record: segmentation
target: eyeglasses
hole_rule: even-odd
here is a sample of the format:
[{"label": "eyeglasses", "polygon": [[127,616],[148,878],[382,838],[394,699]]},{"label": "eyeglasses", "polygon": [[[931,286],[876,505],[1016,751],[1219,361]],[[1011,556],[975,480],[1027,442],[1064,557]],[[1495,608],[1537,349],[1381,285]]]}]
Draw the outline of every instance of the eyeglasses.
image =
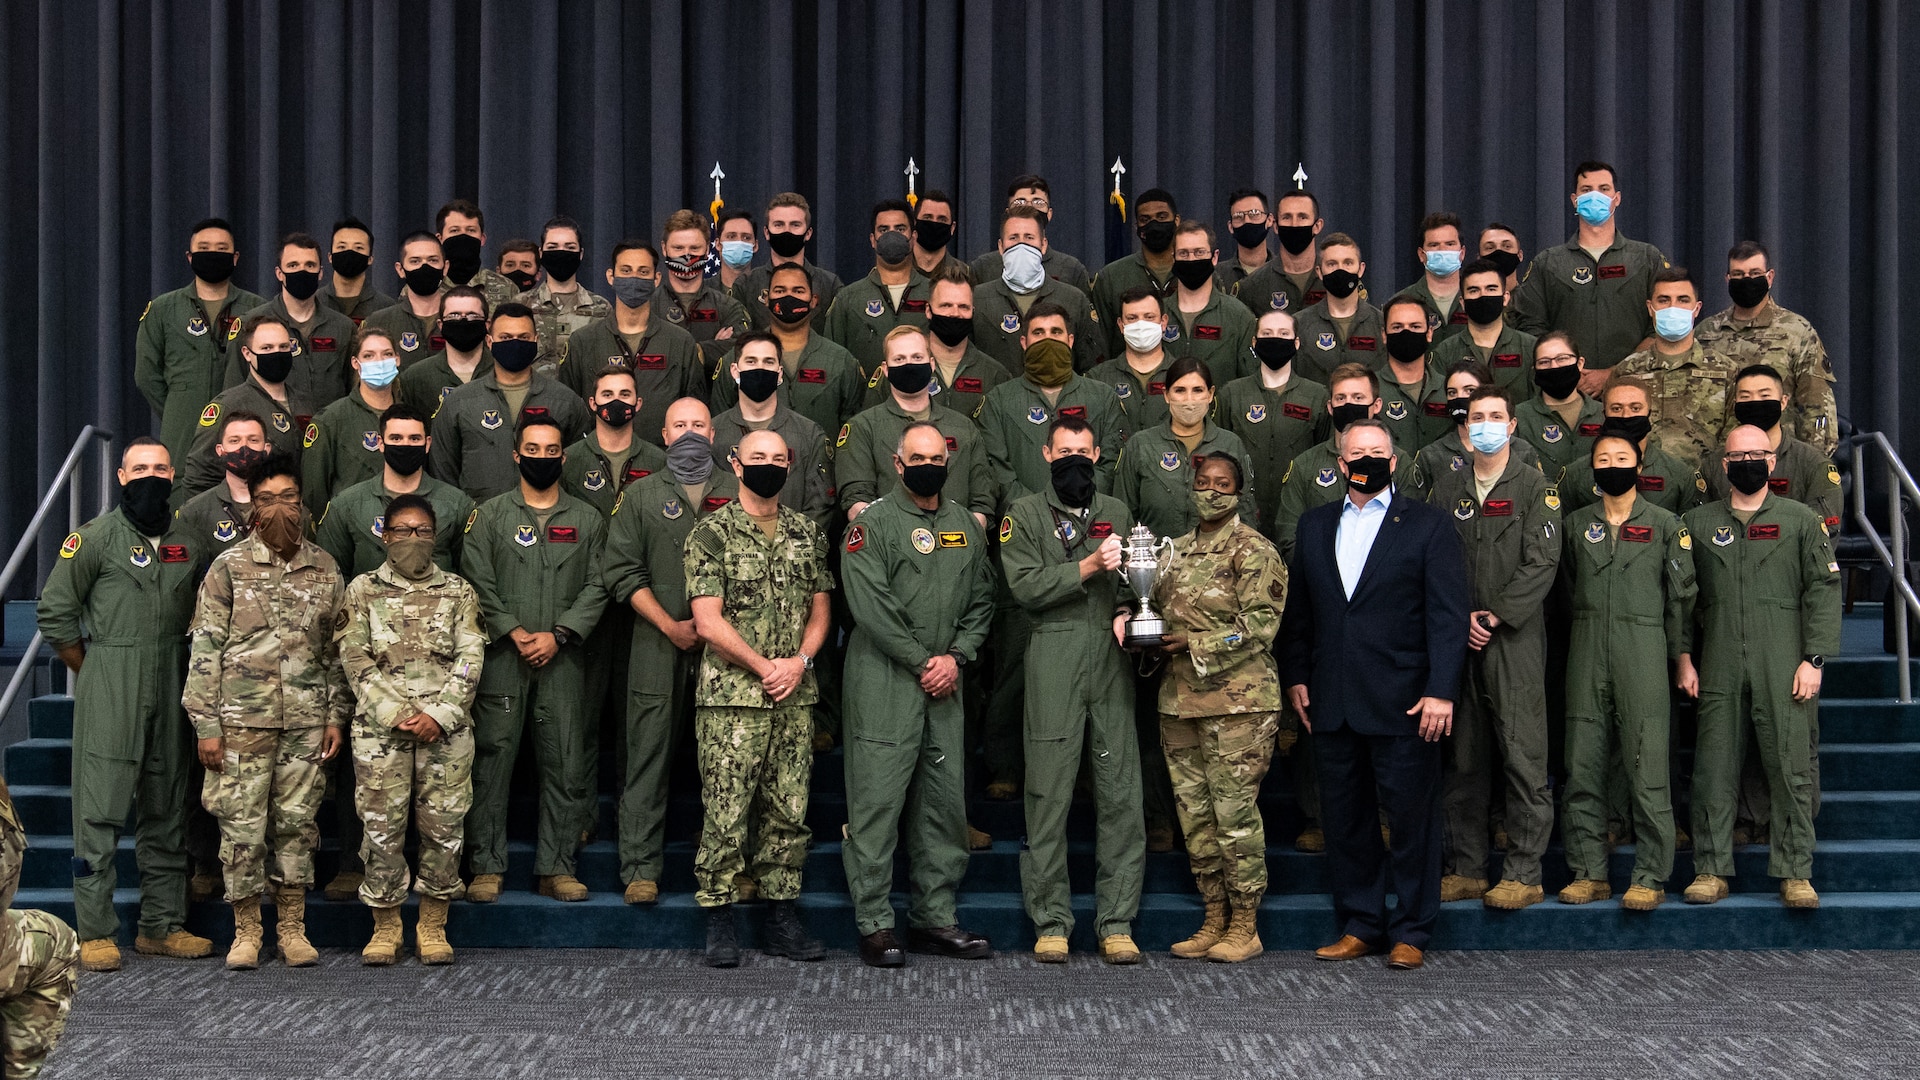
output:
[{"label": "eyeglasses", "polygon": [[1572,353],[1536,357],[1536,367],[1554,367],[1575,362],[1578,358]]},{"label": "eyeglasses", "polygon": [[1031,198],[1015,198],[1008,203],[1009,207],[1029,207],[1039,210],[1044,211],[1050,208],[1050,201],[1043,197],[1035,197]]},{"label": "eyeglasses", "polygon": [[436,532],[435,528],[429,525],[416,527],[392,526],[386,528],[385,534],[388,538],[397,539],[408,539],[412,538],[425,539],[433,539]]},{"label": "eyeglasses", "polygon": [[1228,218],[1231,225],[1236,227],[1244,223],[1264,223],[1267,219],[1267,214],[1262,210],[1252,210],[1248,211],[1231,213]]},{"label": "eyeglasses", "polygon": [[1727,276],[1729,280],[1739,280],[1745,278],[1763,278],[1772,271],[1764,269],[1759,270],[1745,271],[1730,271]]},{"label": "eyeglasses", "polygon": [[1753,451],[1749,452],[1730,452],[1726,454],[1724,460],[1731,462],[1746,462],[1765,461],[1774,455],[1770,452],[1766,451]]},{"label": "eyeglasses", "polygon": [[302,499],[298,492],[289,492],[280,494],[254,495],[253,502],[257,505],[269,506],[276,505],[298,505]]}]

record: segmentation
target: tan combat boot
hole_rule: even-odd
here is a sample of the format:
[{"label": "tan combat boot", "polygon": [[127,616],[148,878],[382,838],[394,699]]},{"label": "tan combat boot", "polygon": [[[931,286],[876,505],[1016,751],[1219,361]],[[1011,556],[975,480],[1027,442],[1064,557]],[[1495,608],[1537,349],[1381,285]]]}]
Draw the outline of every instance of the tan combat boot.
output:
[{"label": "tan combat boot", "polygon": [[416,944],[421,964],[432,965],[451,964],[454,959],[454,952],[445,935],[445,929],[449,903],[446,899],[423,896],[420,900],[416,932]]},{"label": "tan combat boot", "polygon": [[1558,892],[1558,898],[1561,903],[1575,905],[1607,900],[1611,897],[1611,888],[1608,882],[1599,880],[1583,879],[1574,881]]},{"label": "tan combat boot", "polygon": [[1621,902],[1624,909],[1636,911],[1653,911],[1666,899],[1663,891],[1635,884],[1624,894]]},{"label": "tan combat boot", "polygon": [[399,905],[391,907],[371,909],[374,922],[374,929],[369,943],[362,951],[363,966],[390,966],[397,960],[403,941],[403,928]]},{"label": "tan combat boot", "polygon": [[141,954],[187,959],[203,958],[212,954],[212,942],[208,939],[191,933],[182,928],[176,928],[163,938],[157,939],[141,936],[136,937],[135,950]]},{"label": "tan combat boot", "polygon": [[1108,964],[1119,965],[1132,965],[1140,962],[1141,953],[1131,936],[1126,934],[1113,934],[1101,939],[1099,946],[1102,960]]},{"label": "tan combat boot", "polygon": [[1729,895],[1731,885],[1723,878],[1715,875],[1702,873],[1696,876],[1695,880],[1684,890],[1682,898],[1687,904],[1713,904]]},{"label": "tan combat boot", "polygon": [[226,958],[226,967],[230,970],[252,970],[258,967],[263,934],[260,912],[260,897],[257,895],[232,902],[235,930],[234,939]]},{"label": "tan combat boot", "polygon": [[659,897],[659,888],[656,881],[640,879],[627,884],[623,897],[625,903],[629,905],[648,905],[656,903]]},{"label": "tan combat boot", "polygon": [[278,947],[284,962],[291,967],[312,966],[318,962],[318,953],[306,938],[304,921],[306,900],[306,887],[299,885],[281,885],[276,894]]},{"label": "tan combat boot", "polygon": [[1461,875],[1448,874],[1442,877],[1440,889],[1440,901],[1449,902],[1482,898],[1488,891],[1488,882],[1483,878],[1471,878]]},{"label": "tan combat boot", "polygon": [[1250,902],[1237,898],[1232,908],[1230,925],[1224,937],[1209,949],[1205,957],[1213,962],[1236,963],[1246,961],[1261,955],[1264,950],[1257,931],[1258,898]]},{"label": "tan combat boot", "polygon": [[211,900],[223,892],[224,886],[223,877],[219,871],[202,869],[193,873],[189,880],[189,901],[198,903]]},{"label": "tan combat boot", "polygon": [[742,903],[756,901],[759,897],[759,887],[757,881],[745,873],[736,873],[734,880],[735,893],[737,901]]},{"label": "tan combat boot", "polygon": [[1294,845],[1296,851],[1304,853],[1321,853],[1325,851],[1325,836],[1323,828],[1319,825],[1312,824],[1303,829],[1301,833],[1295,838]]},{"label": "tan combat boot", "polygon": [[1038,935],[1034,951],[1035,959],[1043,963],[1063,964],[1068,961],[1069,953],[1068,938],[1062,935]]},{"label": "tan combat boot", "polygon": [[115,941],[110,938],[100,938],[82,942],[80,948],[80,960],[83,970],[101,972],[120,970],[122,964],[120,952]]},{"label": "tan combat boot", "polygon": [[503,874],[476,874],[467,889],[465,899],[474,903],[492,903],[497,901],[501,891],[503,880]]},{"label": "tan combat boot", "polygon": [[1544,900],[1544,888],[1538,884],[1528,885],[1513,879],[1505,879],[1487,891],[1482,898],[1485,907],[1503,910],[1520,910]]},{"label": "tan combat boot", "polygon": [[1782,881],[1780,891],[1782,902],[1786,907],[1807,909],[1818,908],[1820,904],[1819,897],[1808,879],[1787,879]]},{"label": "tan combat boot", "polygon": [[325,886],[323,892],[326,900],[334,902],[345,902],[357,899],[360,887],[364,879],[363,873],[342,870]]},{"label": "tan combat boot", "polygon": [[538,878],[537,893],[563,902],[575,902],[584,901],[589,898],[589,890],[572,875],[552,875]]},{"label": "tan combat boot", "polygon": [[1200,958],[1225,935],[1228,923],[1228,906],[1223,882],[1219,874],[1200,876],[1196,883],[1204,904],[1204,915],[1201,927],[1189,938],[1172,946],[1171,954],[1178,958]]}]

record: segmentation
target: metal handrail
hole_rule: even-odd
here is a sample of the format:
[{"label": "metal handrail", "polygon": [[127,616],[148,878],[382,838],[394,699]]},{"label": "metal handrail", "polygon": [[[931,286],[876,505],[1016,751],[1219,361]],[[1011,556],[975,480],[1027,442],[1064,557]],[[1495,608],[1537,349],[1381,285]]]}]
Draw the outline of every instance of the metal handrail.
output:
[{"label": "metal handrail", "polygon": [[[81,430],[48,488],[4,568],[0,570],[0,597],[4,597],[8,587],[25,563],[28,553],[33,550],[40,531],[63,486],[67,488],[69,511],[69,531],[75,531],[86,520],[80,484],[75,481],[83,455],[90,441],[98,440],[100,453],[97,483],[98,509],[104,510],[111,498],[111,431],[88,424]],[[4,693],[0,693],[0,718],[7,716],[31,670],[44,639],[37,630],[9,679]]]},{"label": "metal handrail", "polygon": [[[1881,432],[1861,432],[1851,439],[1853,470],[1852,501],[1855,521],[1891,575],[1895,596],[1913,617],[1920,618],[1920,597],[1906,578],[1906,528],[1900,500],[1903,493],[1920,505],[1920,487]],[[1873,445],[1879,450],[1890,474],[1898,483],[1888,485],[1888,509],[1890,541],[1884,540],[1866,514],[1865,450],[1866,445]],[[1904,703],[1913,702],[1910,658],[1909,617],[1895,618],[1895,638],[1898,673],[1899,700]]]}]

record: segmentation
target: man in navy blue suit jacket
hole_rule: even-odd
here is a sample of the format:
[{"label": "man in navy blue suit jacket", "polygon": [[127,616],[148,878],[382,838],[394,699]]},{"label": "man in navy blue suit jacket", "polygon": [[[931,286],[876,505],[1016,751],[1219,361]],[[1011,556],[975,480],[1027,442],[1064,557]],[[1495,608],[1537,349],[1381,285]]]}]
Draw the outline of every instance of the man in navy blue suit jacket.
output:
[{"label": "man in navy blue suit jacket", "polygon": [[[1451,733],[1452,706],[1465,657],[1469,594],[1457,532],[1443,512],[1387,488],[1397,463],[1391,434],[1382,423],[1370,419],[1353,422],[1341,434],[1339,468],[1347,476],[1348,497],[1302,514],[1278,648],[1282,679],[1294,708],[1309,727],[1318,772],[1331,888],[1341,939],[1316,953],[1323,960],[1348,960],[1391,948],[1389,967],[1419,968],[1438,914],[1443,842],[1441,739]],[[1392,850],[1384,850],[1378,822],[1384,809]],[[1399,900],[1390,915],[1385,904],[1389,884]]]}]

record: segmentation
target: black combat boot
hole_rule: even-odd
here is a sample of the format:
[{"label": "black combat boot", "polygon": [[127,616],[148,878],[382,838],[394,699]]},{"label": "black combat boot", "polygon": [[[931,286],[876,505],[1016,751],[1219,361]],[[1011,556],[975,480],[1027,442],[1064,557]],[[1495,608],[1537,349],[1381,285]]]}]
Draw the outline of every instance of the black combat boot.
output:
[{"label": "black combat boot", "polygon": [[809,935],[798,917],[795,901],[790,900],[769,901],[769,909],[764,932],[764,951],[770,956],[782,956],[799,961],[816,961],[823,958],[825,951],[823,944]]},{"label": "black combat boot", "polygon": [[704,960],[708,966],[727,968],[738,967],[740,956],[732,905],[720,905],[707,910],[707,942]]}]

